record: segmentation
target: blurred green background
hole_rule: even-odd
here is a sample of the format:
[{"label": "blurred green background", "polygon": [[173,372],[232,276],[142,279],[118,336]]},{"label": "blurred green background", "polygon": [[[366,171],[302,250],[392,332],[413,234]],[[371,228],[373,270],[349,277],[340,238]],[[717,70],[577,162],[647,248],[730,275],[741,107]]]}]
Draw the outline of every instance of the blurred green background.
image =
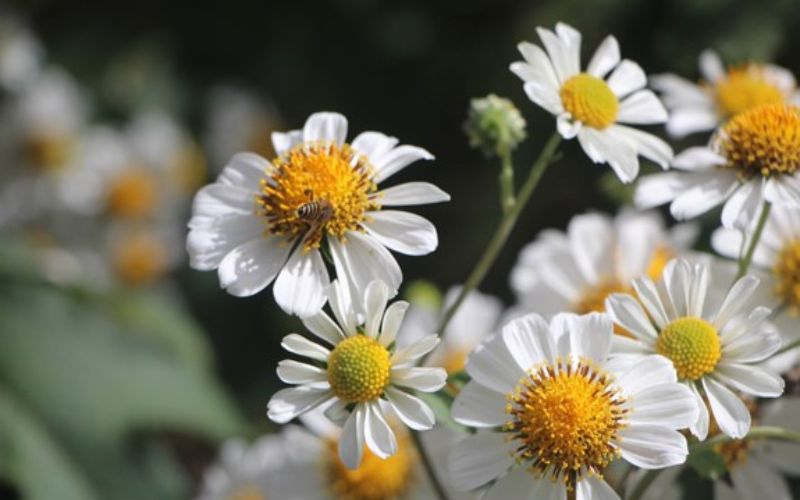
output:
[{"label": "blurred green background", "polygon": [[[772,60],[792,70],[800,69],[800,11],[795,0],[571,0],[518,2],[481,0],[407,1],[347,0],[307,2],[198,2],[142,0],[134,2],[32,0],[1,5],[25,19],[43,41],[49,61],[67,68],[93,96],[93,119],[115,121],[143,104],[168,110],[202,137],[208,92],[219,83],[242,85],[272,102],[286,128],[299,128],[310,113],[320,110],[340,111],[349,118],[351,134],[374,128],[432,151],[436,162],[411,166],[392,181],[429,180],[452,194],[452,203],[418,209],[439,228],[440,250],[426,257],[398,257],[407,281],[427,279],[445,289],[465,277],[494,228],[499,214],[496,192],[497,166],[469,148],[462,127],[469,99],[492,92],[513,99],[528,121],[528,140],[514,156],[521,177],[554,127],[554,120],[529,102],[507,65],[518,58],[516,43],[536,39],[534,28],[563,20],[582,31],[584,61],[607,33],[619,38],[623,56],[639,62],[648,73],[671,71],[696,79],[698,53],[709,46],[719,50],[726,61]],[[0,266],[0,428],[0,467],[0,498],[17,498],[20,480],[32,498],[170,499],[189,496],[222,437],[270,430],[265,414],[266,401],[279,386],[274,369],[282,354],[278,339],[299,326],[273,304],[270,289],[248,300],[231,297],[218,288],[216,273],[191,271],[184,261],[176,276],[182,309],[168,307],[156,297],[140,292],[102,293],[55,289],[25,273],[25,256],[5,249]],[[572,215],[591,209],[614,211],[627,194],[602,168],[590,164],[575,143],[569,143],[563,160],[548,172],[499,261],[480,289],[512,301],[506,280],[518,250],[544,227],[563,227]]]}]

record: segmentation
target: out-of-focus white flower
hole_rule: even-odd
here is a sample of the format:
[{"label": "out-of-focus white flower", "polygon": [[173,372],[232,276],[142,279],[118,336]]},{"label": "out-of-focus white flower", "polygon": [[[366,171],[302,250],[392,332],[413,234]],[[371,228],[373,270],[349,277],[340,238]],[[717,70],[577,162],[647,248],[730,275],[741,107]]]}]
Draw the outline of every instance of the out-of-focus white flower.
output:
[{"label": "out-of-focus white flower", "polygon": [[192,266],[200,270],[218,269],[221,286],[236,297],[253,295],[275,281],[273,290],[276,301],[286,312],[303,316],[313,315],[323,307],[330,278],[322,253],[323,248],[330,253],[338,278],[354,297],[363,297],[367,286],[374,278],[383,281],[394,295],[402,280],[402,273],[398,264],[387,248],[409,255],[423,255],[431,252],[439,245],[436,229],[428,220],[409,212],[383,209],[388,206],[402,206],[447,201],[449,196],[434,185],[422,182],[410,182],[379,191],[377,185],[412,162],[434,158],[426,150],[413,146],[399,145],[396,139],[377,132],[364,132],[347,144],[347,119],[338,113],[316,113],[310,116],[302,130],[272,134],[273,142],[279,157],[270,161],[251,153],[236,154],[214,183],[200,190],[195,199],[187,244]]},{"label": "out-of-focus white flower", "polygon": [[43,50],[40,42],[33,32],[18,19],[4,10],[0,8],[0,87],[13,93],[18,92],[35,79],[41,69],[41,64],[43,57]]},{"label": "out-of-focus white flower", "polygon": [[794,75],[787,69],[772,64],[750,63],[725,68],[718,54],[711,50],[706,50],[700,55],[699,66],[702,79],[698,84],[674,74],[663,74],[650,77],[651,85],[662,94],[661,98],[670,111],[667,130],[673,137],[681,137],[695,132],[710,131],[726,120],[737,114],[762,104],[778,104],[790,102],[797,102],[798,96]]},{"label": "out-of-focus white flower", "polygon": [[518,47],[525,60],[511,64],[511,70],[525,82],[524,90],[532,101],[557,117],[558,132],[567,140],[577,137],[585,153],[594,163],[608,163],[622,182],[632,182],[639,173],[639,155],[643,156],[666,168],[673,156],[671,147],[656,136],[626,125],[645,125],[667,122],[667,112],[654,93],[645,89],[647,79],[641,67],[629,59],[621,60],[618,42],[613,36],[608,36],[597,49],[585,71],[580,70],[581,33],[563,23],[558,23],[554,32],[541,28],[536,29],[546,50],[527,42],[522,42]]}]

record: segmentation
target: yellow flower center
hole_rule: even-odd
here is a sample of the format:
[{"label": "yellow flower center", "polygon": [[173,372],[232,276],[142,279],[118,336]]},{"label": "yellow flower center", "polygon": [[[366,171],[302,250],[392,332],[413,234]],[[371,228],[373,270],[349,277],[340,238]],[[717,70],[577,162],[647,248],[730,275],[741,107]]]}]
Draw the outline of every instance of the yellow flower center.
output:
[{"label": "yellow flower center", "polygon": [[586,73],[580,73],[567,80],[560,89],[560,96],[565,110],[576,120],[588,126],[598,129],[603,129],[614,123],[618,113],[619,104],[618,99],[605,81]]},{"label": "yellow flower center", "polygon": [[721,356],[721,348],[718,332],[710,323],[700,318],[692,317],[683,317],[672,321],[661,331],[656,344],[657,352],[671,360],[680,380],[696,380],[713,371]]},{"label": "yellow flower center", "polygon": [[728,167],[737,169],[742,177],[765,176],[795,173],[800,165],[800,111],[795,105],[769,104],[756,107],[735,116],[720,129],[716,148],[728,161]]},{"label": "yellow flower center", "polygon": [[112,254],[112,265],[115,275],[125,284],[131,286],[141,286],[151,283],[163,275],[167,267],[167,252],[162,243],[156,238],[149,234],[143,233],[138,233],[125,237],[115,245]]},{"label": "yellow flower center", "polygon": [[577,364],[543,365],[522,378],[509,398],[506,411],[510,419],[504,426],[516,444],[514,453],[517,459],[530,465],[531,472],[537,474],[550,474],[554,480],[563,481],[571,491],[584,474],[602,475],[603,470],[620,454],[614,443],[620,430],[627,425],[623,420],[627,412],[622,406],[625,400],[612,382],[612,376],[581,359]]},{"label": "yellow flower center", "polygon": [[784,246],[779,253],[773,268],[773,273],[776,279],[775,294],[783,299],[795,312],[800,309],[800,240],[795,240]]},{"label": "yellow flower center", "polygon": [[148,217],[154,213],[159,197],[159,190],[158,181],[153,173],[144,167],[134,167],[120,173],[113,181],[109,189],[107,197],[107,207],[112,216],[127,218],[143,218]]},{"label": "yellow flower center", "polygon": [[389,382],[391,365],[389,351],[376,340],[365,335],[356,335],[346,339],[338,344],[330,354],[327,368],[328,380],[335,395],[348,403],[358,403],[376,400],[382,395]]},{"label": "yellow flower center", "polygon": [[657,281],[661,279],[666,264],[676,256],[675,252],[670,248],[661,244],[654,250],[646,273],[652,280]]},{"label": "yellow flower center", "polygon": [[415,469],[417,458],[407,433],[396,430],[398,441],[397,453],[384,460],[374,455],[369,449],[365,448],[362,462],[358,469],[352,470],[347,468],[339,458],[337,441],[328,440],[328,451],[325,463],[328,483],[333,498],[337,500],[386,500],[402,498],[408,493],[415,480]]},{"label": "yellow flower center", "polygon": [[368,211],[378,209],[379,205],[370,195],[378,189],[372,179],[374,170],[365,157],[356,153],[349,145],[338,146],[334,144],[318,143],[314,144],[300,144],[272,162],[273,168],[268,173],[269,179],[262,180],[261,192],[257,198],[260,213],[267,219],[270,233],[292,239],[305,234],[303,242],[305,250],[318,248],[324,235],[343,237],[347,231],[358,230]]},{"label": "yellow flower center", "polygon": [[[587,314],[593,312],[605,312],[605,301],[607,297],[614,293],[634,294],[633,289],[629,286],[624,285],[616,279],[608,279],[600,282],[599,285],[585,289],[576,303],[572,307],[572,311],[579,314]],[[614,328],[614,332],[622,336],[633,337],[630,333],[615,323]]]},{"label": "yellow flower center", "polygon": [[227,500],[267,500],[265,495],[256,487],[251,485],[245,485],[227,496]]},{"label": "yellow flower center", "polygon": [[58,171],[67,166],[74,153],[75,147],[74,141],[69,135],[61,134],[44,133],[42,134],[34,134],[27,138],[24,144],[22,153],[26,162],[32,166],[45,172],[53,172]]},{"label": "yellow flower center", "polygon": [[733,68],[729,70],[727,78],[721,79],[715,86],[714,91],[717,105],[723,115],[730,117],[763,104],[780,104],[785,102],[784,93],[777,86],[766,79],[764,69],[756,65],[747,65],[743,67]]}]

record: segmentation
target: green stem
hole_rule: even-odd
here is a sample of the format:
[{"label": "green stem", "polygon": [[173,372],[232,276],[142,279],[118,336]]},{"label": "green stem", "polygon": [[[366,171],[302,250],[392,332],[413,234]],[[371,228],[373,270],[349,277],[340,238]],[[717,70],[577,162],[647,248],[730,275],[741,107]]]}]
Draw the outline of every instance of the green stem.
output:
[{"label": "green stem", "polygon": [[423,466],[429,479],[430,483],[434,490],[439,500],[449,500],[447,494],[437,474],[432,462],[425,449],[421,437],[421,432],[412,430],[410,433],[416,447]]},{"label": "green stem", "polygon": [[643,497],[647,490],[657,478],[660,473],[663,469],[656,469],[652,470],[648,470],[646,473],[639,481],[636,485],[631,494],[626,500],[639,500]]},{"label": "green stem", "polygon": [[[492,266],[506,242],[518,219],[548,166],[552,162],[561,138],[556,130],[550,138],[531,169],[527,179],[521,188],[512,207],[503,216],[493,236],[473,270],[465,282],[456,299],[446,310],[436,330],[440,336],[444,335],[446,327],[468,294],[479,285]],[[420,364],[425,363],[423,358]]]},{"label": "green stem", "polygon": [[756,248],[768,219],[771,207],[771,203],[766,200],[763,203],[759,219],[746,253],[740,258],[738,272],[735,280],[737,280],[744,276],[749,268]]},{"label": "green stem", "polygon": [[500,196],[501,206],[504,214],[508,213],[515,206],[514,185],[514,173],[511,148],[506,147],[500,152],[501,164],[501,168],[499,176]]}]

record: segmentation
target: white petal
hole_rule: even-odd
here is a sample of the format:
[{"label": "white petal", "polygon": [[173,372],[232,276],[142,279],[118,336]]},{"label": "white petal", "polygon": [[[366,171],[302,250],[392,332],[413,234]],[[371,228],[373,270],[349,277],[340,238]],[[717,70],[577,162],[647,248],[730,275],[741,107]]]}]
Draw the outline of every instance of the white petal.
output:
[{"label": "white petal", "polygon": [[411,363],[415,361],[433,350],[440,342],[440,338],[437,336],[432,334],[430,335],[426,335],[413,343],[396,351],[392,357],[391,360],[393,366],[401,365]]},{"label": "white petal", "polygon": [[[780,335],[776,332],[768,331],[755,332],[751,330],[742,329],[742,334],[729,341],[723,332],[722,338],[723,342],[723,358],[727,361],[739,363],[750,363],[762,361],[766,359],[780,349],[782,342]],[[761,311],[768,309],[762,307]]]},{"label": "white petal", "polygon": [[267,286],[275,277],[283,266],[289,253],[290,247],[283,241],[275,237],[260,237],[237,247],[223,258],[219,265],[218,272],[221,287],[233,295],[242,297],[253,295]]},{"label": "white petal", "polygon": [[435,415],[431,408],[424,402],[420,399],[404,391],[391,387],[387,387],[385,394],[397,415],[405,425],[414,430],[424,430],[431,429],[435,424]]},{"label": "white petal", "polygon": [[303,318],[301,318],[304,326],[318,337],[332,345],[335,345],[345,338],[345,335],[336,323],[324,312],[320,312],[319,314]]},{"label": "white petal", "polygon": [[270,164],[267,160],[257,154],[246,152],[235,154],[217,178],[217,182],[229,186],[234,186],[245,189],[251,192],[257,191],[260,187],[260,182],[265,176]]},{"label": "white petal", "polygon": [[[308,384],[313,387],[328,388],[326,371],[321,368],[292,360],[283,360],[278,363],[277,374],[281,381],[288,384]],[[325,384],[316,384],[323,382]]]},{"label": "white petal", "polygon": [[505,411],[507,403],[505,395],[484,386],[474,381],[470,381],[461,389],[452,405],[451,412],[453,418],[463,425],[475,427],[493,427],[500,426],[508,420],[508,416]]},{"label": "white petal", "polygon": [[698,107],[684,107],[671,110],[666,128],[669,135],[677,139],[682,138],[692,133],[709,131],[714,129],[720,121],[718,114],[709,106],[700,106]]},{"label": "white petal", "polygon": [[476,348],[467,360],[465,369],[469,375],[480,384],[505,394],[513,390],[519,379],[525,372],[519,368],[519,364],[514,358],[508,349],[502,335],[497,335]]},{"label": "white petal", "polygon": [[680,432],[658,425],[632,425],[620,431],[619,445],[624,459],[637,466],[646,469],[662,468],[681,464],[685,461],[688,454],[688,446],[685,438]]},{"label": "white petal", "polygon": [[645,307],[650,316],[659,328],[664,328],[669,322],[669,317],[666,310],[659,293],[653,281],[647,277],[633,280],[632,284],[637,294],[639,300]]},{"label": "white petal", "polygon": [[339,440],[339,456],[345,466],[352,470],[357,469],[361,464],[365,439],[364,434],[365,418],[366,408],[362,405],[356,405],[343,427],[342,434]]},{"label": "white petal", "polygon": [[556,33],[566,49],[567,59],[567,74],[572,75],[577,74],[580,70],[580,60],[581,36],[580,32],[563,22],[557,22],[555,29]]},{"label": "white petal", "polygon": [[381,334],[379,340],[381,344],[387,347],[391,345],[395,340],[409,305],[407,301],[396,301],[387,308],[383,318],[381,329]]},{"label": "white petal", "polygon": [[783,378],[767,369],[756,366],[741,364],[721,363],[717,365],[713,376],[718,379],[723,383],[740,391],[749,394],[760,397],[778,397],[783,393],[785,385]]},{"label": "white petal", "polygon": [[724,227],[745,230],[749,227],[762,203],[761,187],[759,182],[747,182],[734,192],[724,206],[721,218]]},{"label": "white petal", "polygon": [[548,324],[542,317],[536,314],[529,314],[509,322],[503,329],[501,335],[508,352],[513,358],[518,368],[518,372],[525,372],[544,362],[551,362],[555,360],[555,348]]},{"label": "white petal", "polygon": [[395,294],[402,281],[402,273],[397,262],[387,249],[373,237],[354,231],[349,231],[346,236],[346,241],[342,242],[339,238],[329,238],[329,244],[339,280],[349,287],[351,296],[356,297],[362,297],[369,283],[377,279],[382,281],[389,287],[391,296]]},{"label": "white petal", "polygon": [[514,463],[514,459],[505,440],[505,435],[501,433],[487,432],[469,436],[456,444],[452,449],[449,455],[448,462],[454,488],[459,491],[468,491],[479,487],[498,477],[508,470]]},{"label": "white petal", "polygon": [[[351,412],[347,409],[348,403],[342,400],[336,399],[332,404],[325,409],[324,416],[339,427],[344,427],[348,419],[351,415]],[[308,420],[304,418],[303,422],[308,426],[309,426]],[[306,414],[310,416],[314,415],[313,411],[311,414]],[[311,430],[317,431],[313,427]]]},{"label": "white petal", "polygon": [[364,310],[365,312],[365,332],[369,337],[378,338],[380,324],[389,298],[389,290],[383,282],[377,280],[370,283],[366,289]]},{"label": "white petal", "polygon": [[571,61],[569,51],[562,41],[551,31],[541,28],[537,28],[537,32],[548,54],[558,81],[560,84],[576,73],[570,70]]},{"label": "white petal", "polygon": [[[543,108],[552,114],[557,115],[563,113],[563,106],[556,89],[552,89],[538,80],[534,80],[528,79],[522,88],[531,101]],[[527,65],[522,67],[516,66],[512,63],[512,71],[518,74],[522,72],[530,74]]]},{"label": "white petal", "polygon": [[609,296],[605,302],[605,307],[607,312],[615,322],[639,339],[649,344],[654,344],[658,334],[638,301],[630,295],[616,293]]},{"label": "white petal", "polygon": [[311,115],[307,120],[303,128],[303,139],[305,142],[320,141],[331,141],[340,146],[343,144],[346,138],[348,125],[347,120],[344,116],[338,113],[326,112],[319,112]]},{"label": "white petal", "polygon": [[306,254],[301,244],[294,252],[278,276],[273,289],[275,299],[278,304],[285,312],[303,317],[314,315],[320,312],[327,299],[326,293],[330,283],[328,272],[319,250],[312,250]]},{"label": "white petal", "polygon": [[639,124],[655,124],[667,122],[668,115],[666,110],[663,105],[653,92],[649,90],[639,90],[622,100],[619,107],[619,111],[617,117],[617,121],[622,123]]},{"label": "white petal", "polygon": [[619,45],[615,37],[611,36],[607,36],[596,50],[587,68],[587,72],[595,77],[602,78],[613,68],[620,62],[620,52]]},{"label": "white petal", "polygon": [[647,390],[641,391],[630,403],[633,412],[627,417],[631,424],[639,424],[658,425],[674,429],[682,429],[687,428],[696,422],[699,415],[699,410],[693,393],[686,385],[670,383],[651,386]]},{"label": "white petal", "polygon": [[722,78],[723,78],[726,73],[724,66],[718,54],[712,50],[704,50],[699,57],[699,64],[701,73],[704,79],[713,84]]},{"label": "white petal", "polygon": [[795,175],[785,175],[778,177],[772,177],[767,180],[765,184],[763,193],[764,199],[771,202],[776,205],[794,209],[800,208],[800,181]]},{"label": "white petal", "polygon": [[382,133],[373,131],[365,131],[354,138],[351,144],[354,150],[368,158],[370,162],[374,165],[382,159],[384,155],[390,152],[399,142],[397,138],[388,136]]},{"label": "white petal", "polygon": [[616,382],[625,392],[628,396],[635,396],[642,391],[646,391],[650,386],[677,382],[677,376],[675,370],[671,361],[664,357],[659,355],[651,355],[643,358],[617,378]]},{"label": "white petal", "polygon": [[780,473],[765,465],[759,460],[753,457],[737,467],[731,468],[730,473],[732,482],[738,498],[745,500],[767,499],[772,500],[792,500],[794,497],[790,491],[786,480]]},{"label": "white petal", "polygon": [[672,149],[666,142],[654,135],[634,128],[621,125],[613,125],[608,129],[616,135],[620,136],[632,146],[638,154],[654,162],[664,169],[668,168],[670,163],[673,159],[673,153]]},{"label": "white petal", "polygon": [[684,259],[674,259],[666,264],[663,275],[664,282],[667,292],[668,302],[672,307],[672,311],[679,317],[688,316],[690,287],[692,283],[692,270],[690,264]]},{"label": "white petal", "polygon": [[397,444],[395,435],[391,428],[386,421],[378,402],[365,403],[366,408],[364,425],[365,429],[365,441],[370,450],[377,456],[382,459],[392,456],[397,452]]},{"label": "white petal", "polygon": [[447,374],[445,370],[441,368],[409,367],[411,368],[396,368],[391,371],[391,382],[394,384],[418,390],[424,392],[434,392],[444,387],[447,378]]},{"label": "white petal", "polygon": [[689,148],[676,155],[672,163],[673,167],[681,170],[694,171],[708,171],[714,167],[724,165],[727,160],[706,146],[698,146]]},{"label": "white petal", "polygon": [[[556,95],[560,86],[552,64],[546,53],[537,45],[527,42],[521,42],[517,47],[519,51],[523,56],[530,67],[532,75],[538,79],[549,91]],[[527,81],[528,79],[517,73],[522,79]]]},{"label": "white petal", "polygon": [[290,334],[283,338],[281,345],[287,351],[298,355],[307,357],[318,361],[327,362],[330,351],[326,348],[307,339],[297,334]]},{"label": "white petal", "polygon": [[523,467],[518,467],[499,479],[488,490],[481,500],[566,500],[566,489],[563,484],[550,480],[546,477],[537,478]]},{"label": "white petal", "polygon": [[583,125],[581,121],[575,120],[567,113],[558,114],[557,121],[557,129],[560,135],[565,139],[569,140],[575,138],[581,130]]},{"label": "white petal", "polygon": [[308,386],[300,386],[284,389],[279,391],[273,395],[268,404],[268,415],[271,420],[280,424],[284,424],[301,414],[315,407],[320,405],[333,396],[329,388],[315,388]]},{"label": "white petal", "polygon": [[708,408],[706,402],[699,393],[698,389],[694,382],[691,382],[685,385],[690,388],[695,398],[699,412],[697,421],[689,428],[691,433],[697,437],[701,441],[705,440],[708,434],[709,429],[710,419]]},{"label": "white petal", "polygon": [[703,386],[714,417],[723,433],[734,438],[741,438],[745,436],[749,430],[751,423],[751,417],[747,408],[738,396],[721,384],[708,377],[703,377]]},{"label": "white petal", "polygon": [[592,213],[576,216],[570,221],[567,231],[573,255],[582,275],[591,283],[598,283],[607,275],[613,272],[614,266],[614,254],[615,232],[610,218],[604,215]]},{"label": "white petal", "polygon": [[407,145],[401,145],[382,155],[378,161],[373,161],[373,166],[376,168],[377,172],[374,178],[375,183],[380,183],[409,165],[419,160],[433,160],[434,156],[423,148]]},{"label": "white petal", "polygon": [[639,163],[636,150],[627,140],[622,140],[617,136],[608,133],[608,129],[600,131],[589,127],[584,127],[578,134],[580,144],[589,157],[596,163],[607,163],[623,183],[630,183],[636,178],[639,172]]},{"label": "white petal", "polygon": [[741,278],[732,286],[719,309],[712,323],[718,330],[723,328],[732,318],[740,312],[751,297],[761,281],[754,276],[748,275]]},{"label": "white petal", "polygon": [[607,81],[607,83],[617,97],[621,98],[633,92],[642,88],[646,85],[647,81],[644,71],[639,65],[632,61],[625,59],[615,68]]},{"label": "white petal", "polygon": [[[188,233],[186,248],[189,254],[191,267],[198,270],[211,270],[217,268],[225,256],[237,247],[247,242],[258,239],[263,239],[264,225],[263,221],[252,215],[210,219],[203,217],[208,221],[200,227],[192,227]],[[198,217],[194,217],[191,221],[197,224]]]},{"label": "white petal", "polygon": [[[255,208],[255,195],[253,190],[257,189],[258,184],[249,189],[236,186],[232,186],[221,183],[215,183],[203,187],[195,196],[192,206],[192,212],[194,216],[206,216],[214,219],[231,218],[238,216],[253,216]],[[195,217],[189,227],[196,227],[199,217]],[[262,229],[267,229],[262,220]]]},{"label": "white petal", "polygon": [[278,156],[283,154],[295,146],[303,141],[303,134],[301,130],[294,130],[285,133],[279,132],[272,132],[271,138],[275,152]]},{"label": "white petal", "polygon": [[409,182],[382,190],[375,195],[379,202],[383,206],[404,206],[417,205],[450,201],[450,195],[431,183],[423,182]]},{"label": "white petal", "polygon": [[336,279],[331,285],[329,289],[329,299],[332,310],[346,337],[355,334],[358,323],[351,296],[349,286]]},{"label": "white petal", "polygon": [[571,352],[574,356],[589,359],[600,365],[605,362],[609,354],[613,332],[613,324],[610,317],[606,314],[600,313],[591,313],[584,315],[568,315],[569,333]]},{"label": "white petal", "polygon": [[686,180],[702,181],[677,196],[670,207],[671,214],[678,220],[686,220],[702,214],[717,206],[731,195],[739,185],[733,173],[712,173],[704,179],[699,175]]},{"label": "white petal", "polygon": [[383,245],[395,251],[408,255],[425,255],[435,250],[438,245],[438,237],[434,225],[426,219],[418,215],[402,211],[382,210],[367,213],[368,220],[362,224],[369,234]]}]

